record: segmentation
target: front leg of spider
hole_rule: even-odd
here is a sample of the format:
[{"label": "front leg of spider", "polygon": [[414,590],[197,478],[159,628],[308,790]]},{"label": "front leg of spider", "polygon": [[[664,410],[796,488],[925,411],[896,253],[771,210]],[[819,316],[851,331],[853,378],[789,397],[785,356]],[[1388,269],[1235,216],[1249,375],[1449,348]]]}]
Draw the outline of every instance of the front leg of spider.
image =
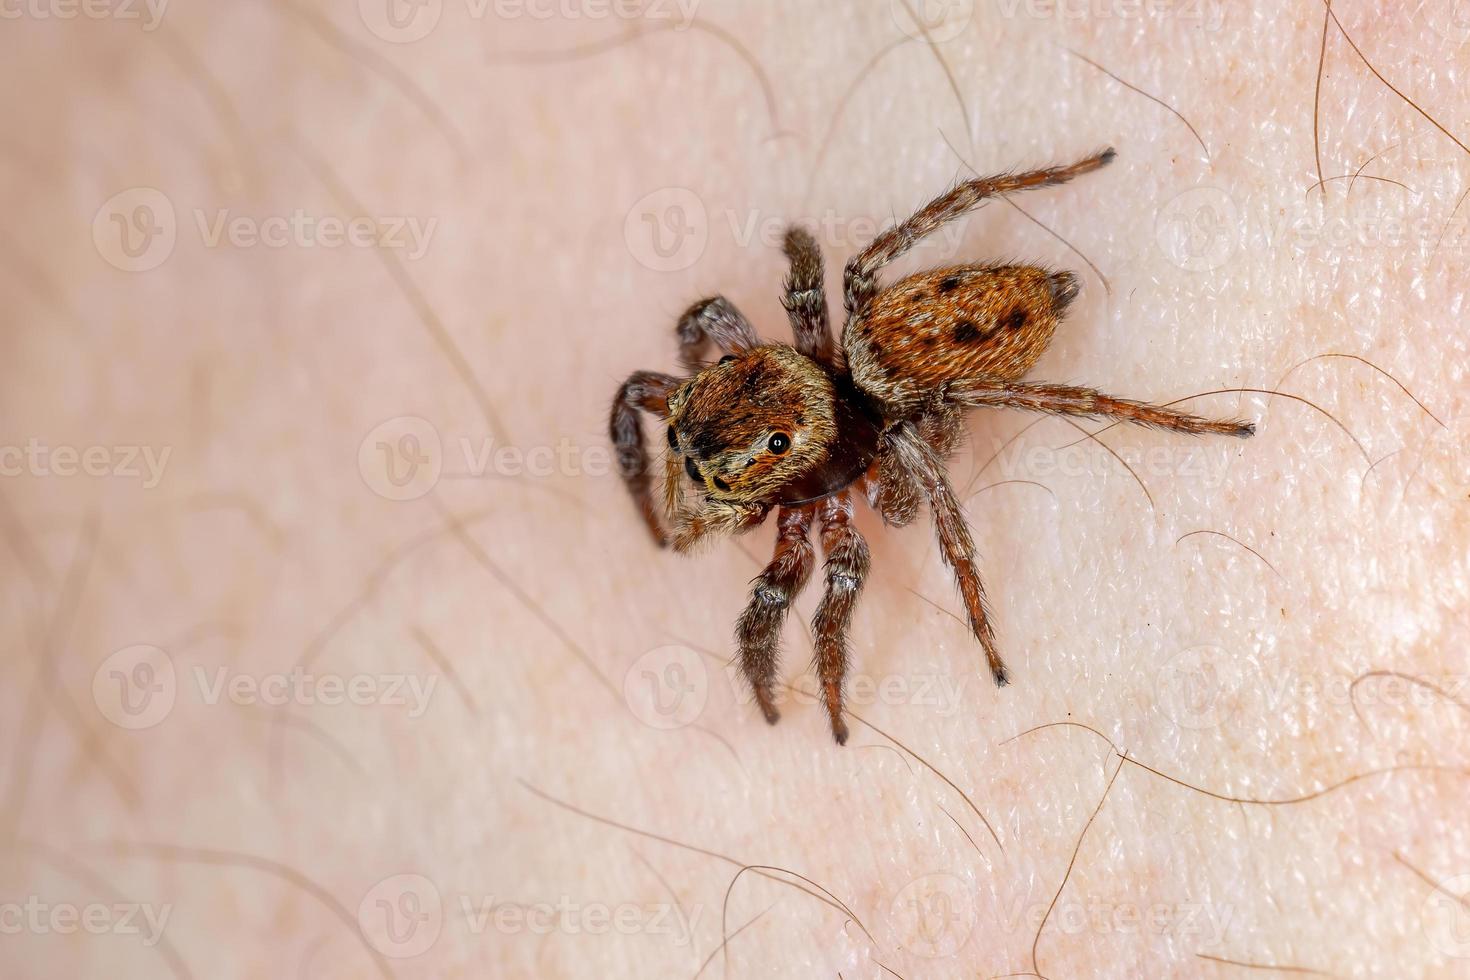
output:
[{"label": "front leg of spider", "polygon": [[822,500],[818,514],[822,527],[821,536],[825,556],[825,592],[814,618],[817,672],[835,740],[840,746],[848,740],[848,728],[842,716],[843,681],[849,665],[847,633],[854,605],[862,589],[870,567],[869,551],[866,541],[852,524],[853,508],[850,492],[842,492]]},{"label": "front leg of spider", "polygon": [[782,508],[778,516],[778,533],[773,559],[754,581],[748,606],[737,623],[736,634],[742,671],[768,723],[774,724],[780,718],[772,695],[779,662],[778,651],[780,633],[790,607],[806,583],[812,570],[814,554],[809,535],[814,507],[807,506],[792,509]]},{"label": "front leg of spider", "polygon": [[620,475],[654,541],[662,548],[667,542],[654,500],[648,457],[638,417],[640,411],[659,416],[667,414],[667,397],[679,379],[659,372],[636,371],[621,385],[612,403],[609,422],[609,436],[615,448]]}]

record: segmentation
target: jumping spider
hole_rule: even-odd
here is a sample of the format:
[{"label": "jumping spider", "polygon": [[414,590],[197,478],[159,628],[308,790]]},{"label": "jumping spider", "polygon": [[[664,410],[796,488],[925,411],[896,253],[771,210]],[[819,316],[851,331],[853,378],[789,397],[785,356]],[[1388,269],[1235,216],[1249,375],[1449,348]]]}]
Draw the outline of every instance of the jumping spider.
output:
[{"label": "jumping spider", "polygon": [[[1058,322],[1081,288],[1074,274],[1021,265],[961,265],[917,273],[883,289],[876,274],[926,236],[996,195],[1058,184],[1100,168],[1115,157],[1112,148],[1068,166],[969,180],[954,187],[880,235],[845,265],[845,320],[839,349],[829,328],[820,249],[809,233],[793,226],[783,240],[790,267],[783,300],[794,334],[794,345],[762,342],[742,314],[720,296],[693,304],[676,325],[682,363],[690,378],[639,370],[624,382],[611,405],[610,432],[627,486],[658,544],[667,544],[655,503],[637,411],[646,411],[668,422],[663,508],[674,525],[673,545],[681,553],[712,534],[749,531],[778,507],[778,533],[773,560],[757,578],[736,632],[742,669],[768,722],[779,719],[772,695],[780,631],[787,609],[807,581],[815,560],[808,534],[814,518],[821,525],[826,590],[815,614],[816,668],[836,742],[845,743],[848,731],[842,716],[842,684],[849,660],[845,632],[869,567],[868,545],[853,525],[852,491],[858,488],[890,527],[910,524],[921,500],[928,505],[942,556],[956,578],[969,620],[998,686],[1007,683],[1007,670],[997,651],[971,537],[944,466],[963,430],[965,411],[977,407],[1013,407],[1044,413],[1104,417],[1194,434],[1252,435],[1251,422],[1209,420],[1160,406],[1111,397],[1089,388],[1020,381],[1050,343]],[[708,340],[725,352],[713,365],[700,360]],[[698,490],[695,504],[684,501],[682,475]]]}]

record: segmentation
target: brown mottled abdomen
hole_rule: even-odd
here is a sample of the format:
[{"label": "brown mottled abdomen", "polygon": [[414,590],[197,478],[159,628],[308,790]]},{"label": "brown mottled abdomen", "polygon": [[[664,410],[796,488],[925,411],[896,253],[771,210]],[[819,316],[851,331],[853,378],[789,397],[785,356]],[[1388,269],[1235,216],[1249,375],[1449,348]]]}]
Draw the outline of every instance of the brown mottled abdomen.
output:
[{"label": "brown mottled abdomen", "polygon": [[866,393],[888,406],[889,414],[904,415],[920,409],[949,381],[986,378],[1016,380],[1029,371],[1050,342],[1062,313],[1075,297],[1079,288],[1076,276],[1028,266],[957,266],[918,273],[893,284],[876,298],[866,315],[848,326],[843,339],[855,383]]}]

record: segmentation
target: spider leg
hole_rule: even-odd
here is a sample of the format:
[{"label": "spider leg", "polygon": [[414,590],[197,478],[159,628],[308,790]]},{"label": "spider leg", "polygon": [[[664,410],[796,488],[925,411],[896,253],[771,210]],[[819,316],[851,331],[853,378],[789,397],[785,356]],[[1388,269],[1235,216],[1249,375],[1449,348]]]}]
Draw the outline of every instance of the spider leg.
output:
[{"label": "spider leg", "polygon": [[849,664],[847,632],[854,606],[870,567],[868,545],[852,523],[853,506],[849,492],[844,492],[828,498],[818,506],[824,555],[826,589],[814,619],[817,671],[835,739],[840,746],[848,740],[848,729],[842,717],[843,680]]},{"label": "spider leg", "polygon": [[[863,485],[868,502],[880,515],[886,524],[893,527],[905,527],[916,517],[923,494],[911,475],[902,468],[895,453],[884,453],[879,456],[875,475],[870,472]],[[916,419],[919,435],[940,460],[949,459],[964,434],[965,407],[949,401],[933,407]]]},{"label": "spider leg", "polygon": [[815,239],[804,229],[792,225],[785,234],[783,250],[790,263],[790,269],[784,284],[782,303],[788,314],[797,350],[824,365],[837,367],[838,355],[831,331],[824,287],[823,261],[821,251]]},{"label": "spider leg", "polygon": [[758,346],[760,341],[752,326],[742,313],[723,297],[717,296],[701,300],[691,305],[679,319],[676,329],[679,345],[680,361],[686,369],[692,372],[699,370],[706,345],[711,341],[725,353],[738,353]]},{"label": "spider leg", "polygon": [[616,451],[619,471],[626,486],[656,543],[661,547],[665,546],[667,539],[659,520],[654,502],[647,453],[637,413],[641,410],[661,417],[667,414],[667,395],[679,381],[675,377],[657,372],[639,371],[633,373],[620,387],[612,403],[609,422],[609,434]]},{"label": "spider leg", "polygon": [[682,510],[676,515],[673,542],[675,550],[681,553],[689,551],[709,537],[723,533],[738,534],[743,533],[761,524],[769,513],[770,505],[763,503],[747,503],[716,500],[705,500],[702,507]]},{"label": "spider leg", "polygon": [[1109,149],[1070,165],[1014,174],[1005,174],[967,180],[926,204],[903,222],[883,232],[846,264],[844,282],[845,305],[849,319],[861,315],[879,290],[876,275],[881,268],[904,254],[926,236],[977,207],[988,198],[1017,191],[1060,184],[1104,166],[1114,158],[1115,151]]},{"label": "spider leg", "polygon": [[947,395],[953,402],[970,407],[1009,407],[1054,414],[1103,417],[1190,434],[1220,434],[1247,438],[1255,432],[1254,423],[1238,420],[1211,420],[1168,408],[1106,395],[1090,388],[1042,383],[998,382],[965,383],[950,386]]},{"label": "spider leg", "polygon": [[985,653],[995,682],[999,687],[1007,683],[1007,669],[996,650],[993,630],[989,620],[984,589],[974,562],[974,546],[958,502],[943,470],[942,463],[911,422],[901,422],[890,428],[885,435],[886,449],[895,455],[899,465],[921,489],[929,504],[941,553],[955,575],[967,612],[970,627]]},{"label": "spider leg", "polygon": [[741,668],[768,723],[774,724],[780,718],[771,693],[777,669],[779,634],[790,605],[808,580],[814,560],[813,549],[808,537],[814,508],[810,505],[794,509],[782,508],[778,516],[778,532],[773,559],[754,581],[749,603],[737,623],[736,634],[741,660]]}]

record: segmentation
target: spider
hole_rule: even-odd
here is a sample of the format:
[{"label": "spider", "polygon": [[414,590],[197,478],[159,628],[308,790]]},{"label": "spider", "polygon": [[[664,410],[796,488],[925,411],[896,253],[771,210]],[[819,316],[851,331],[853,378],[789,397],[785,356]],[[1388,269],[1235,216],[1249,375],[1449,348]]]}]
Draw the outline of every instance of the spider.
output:
[{"label": "spider", "polygon": [[[743,315],[722,296],[696,302],[677,322],[677,339],[687,377],[638,370],[621,385],[611,406],[610,429],[624,481],[658,545],[666,545],[638,416],[640,409],[668,423],[662,509],[672,523],[672,546],[682,553],[717,533],[741,533],[759,525],[776,508],[778,529],[773,560],[753,582],[752,593],[735,631],[742,671],[768,723],[779,720],[773,697],[779,634],[788,609],[811,575],[815,559],[809,533],[816,521],[825,555],[825,590],[814,619],[817,676],[835,740],[844,745],[848,736],[842,705],[849,621],[870,566],[868,545],[853,524],[853,495],[860,491],[889,527],[908,525],[923,501],[928,506],[941,554],[956,579],[971,629],[998,687],[1007,684],[968,527],[945,471],[971,408],[1006,407],[1063,415],[1104,417],[1191,434],[1253,435],[1253,423],[1212,420],[1086,388],[1020,380],[1041,356],[1081,286],[1075,275],[1026,265],[960,265],[920,272],[883,288],[877,273],[925,237],[994,196],[1060,184],[1103,167],[1115,157],[1111,148],[1070,165],[974,179],[960,183],[875,239],[846,263],[843,284],[846,317],[839,347],[830,331],[820,248],[808,232],[789,227],[782,246],[790,265],[783,298],[795,344],[763,342]],[[715,364],[701,360],[708,341],[724,352]],[[695,493],[686,498],[684,476]]]}]

